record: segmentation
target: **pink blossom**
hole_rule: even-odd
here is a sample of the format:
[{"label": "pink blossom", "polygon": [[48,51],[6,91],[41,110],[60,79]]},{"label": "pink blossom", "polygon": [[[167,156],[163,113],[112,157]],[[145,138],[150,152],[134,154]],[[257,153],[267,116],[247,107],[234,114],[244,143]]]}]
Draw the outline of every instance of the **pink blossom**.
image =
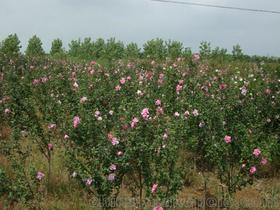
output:
[{"label": "pink blossom", "polygon": [[73,86],[74,88],[78,88],[79,86],[77,82],[74,82]]},{"label": "pink blossom", "polygon": [[67,139],[69,139],[69,137],[66,133],[64,136],[65,141]]},{"label": "pink blossom", "polygon": [[261,154],[261,150],[259,148],[255,148],[253,152],[253,156],[254,154],[256,158],[257,157]]},{"label": "pink blossom", "polygon": [[184,114],[185,119],[187,119],[189,117],[190,113],[189,111],[185,111]]},{"label": "pink blossom", "polygon": [[257,172],[256,166],[252,166],[250,169],[250,173],[251,175],[255,173],[256,173],[256,170]]},{"label": "pink blossom", "polygon": [[155,101],[155,105],[160,106],[161,106],[161,101],[162,100],[158,99]]},{"label": "pink blossom", "polygon": [[199,115],[198,110],[196,109],[194,109],[192,113],[194,115],[192,116],[196,116],[195,117]]},{"label": "pink blossom", "polygon": [[163,138],[165,141],[168,137],[168,134],[166,133],[164,133]]},{"label": "pink blossom", "polygon": [[38,79],[34,79],[32,82],[33,85],[37,85],[41,83],[42,82]]},{"label": "pink blossom", "polygon": [[132,120],[131,124],[131,128],[134,128],[137,124],[139,121],[140,120],[136,117],[135,116]]},{"label": "pink blossom", "polygon": [[156,113],[159,114],[163,114],[164,112],[162,107],[157,107],[156,109]]},{"label": "pink blossom", "polygon": [[56,128],[56,124],[52,123],[48,125],[48,129],[55,129]]},{"label": "pink blossom", "polygon": [[179,85],[183,85],[184,84],[184,80],[180,80],[178,81]]},{"label": "pink blossom", "polygon": [[118,151],[117,154],[117,156],[122,156],[123,154],[123,152],[122,151]]},{"label": "pink blossom", "polygon": [[98,118],[101,114],[102,113],[98,110],[96,111],[95,112],[95,117]]},{"label": "pink blossom", "polygon": [[179,84],[176,86],[176,92],[178,95],[183,88],[183,86]]},{"label": "pink blossom", "polygon": [[244,168],[246,167],[246,164],[244,162],[241,167]]},{"label": "pink blossom", "polygon": [[115,179],[115,175],[116,177],[115,173],[112,173],[108,175],[108,180],[110,181],[114,181]]},{"label": "pink blossom", "polygon": [[116,91],[120,91],[121,90],[121,86],[119,85],[118,84],[115,88]]},{"label": "pink blossom", "polygon": [[41,80],[42,83],[46,83],[48,81],[48,77],[42,77]]},{"label": "pink blossom", "polygon": [[76,128],[77,128],[81,121],[79,117],[80,116],[75,116],[73,119],[73,127]]},{"label": "pink blossom", "polygon": [[194,53],[192,56],[192,60],[195,61],[195,62],[200,60],[200,54],[198,53]]},{"label": "pink blossom", "polygon": [[95,65],[96,63],[96,61],[92,61],[91,60],[90,65]]},{"label": "pink blossom", "polygon": [[247,89],[244,85],[240,90],[241,90],[241,94],[245,96],[246,95],[248,90]]},{"label": "pink blossom", "polygon": [[92,184],[93,180],[92,178],[88,178],[86,181],[86,185],[89,186]]},{"label": "pink blossom", "polygon": [[88,100],[87,97],[83,96],[80,100],[80,103],[84,103]]},{"label": "pink blossom", "polygon": [[153,193],[155,193],[157,191],[158,185],[159,184],[153,184],[151,191]]},{"label": "pink blossom", "polygon": [[48,146],[48,150],[51,150],[49,151],[53,150],[53,144],[49,143]]},{"label": "pink blossom", "polygon": [[36,177],[40,182],[45,176],[45,174],[39,171],[38,170]]},{"label": "pink blossom", "polygon": [[115,164],[111,164],[109,168],[111,171],[115,171],[117,168]]},{"label": "pink blossom", "polygon": [[174,115],[175,117],[179,117],[180,116],[179,112],[175,112]]},{"label": "pink blossom", "polygon": [[131,76],[127,76],[127,78],[126,78],[128,81],[132,79]]},{"label": "pink blossom", "polygon": [[11,112],[11,110],[7,108],[4,110],[5,115],[6,114],[12,113]]},{"label": "pink blossom", "polygon": [[149,116],[149,109],[148,108],[144,108],[141,113],[142,117],[146,120],[148,120]]},{"label": "pink blossom", "polygon": [[261,165],[266,165],[268,161],[267,160],[266,158],[262,158],[261,163]]},{"label": "pink blossom", "polygon": [[114,145],[114,146],[119,144],[119,142],[117,138],[115,137],[113,137],[111,141],[112,145]]},{"label": "pink blossom", "polygon": [[121,78],[120,80],[120,84],[123,84],[121,85],[125,84],[126,81],[125,78]]},{"label": "pink blossom", "polygon": [[226,135],[224,138],[224,141],[228,144],[229,144],[233,141],[232,140],[231,136]]},{"label": "pink blossom", "polygon": [[159,203],[157,206],[152,209],[154,210],[164,210],[160,205]]},{"label": "pink blossom", "polygon": [[225,83],[221,83],[219,86],[220,91],[221,90],[224,90],[227,86]]}]

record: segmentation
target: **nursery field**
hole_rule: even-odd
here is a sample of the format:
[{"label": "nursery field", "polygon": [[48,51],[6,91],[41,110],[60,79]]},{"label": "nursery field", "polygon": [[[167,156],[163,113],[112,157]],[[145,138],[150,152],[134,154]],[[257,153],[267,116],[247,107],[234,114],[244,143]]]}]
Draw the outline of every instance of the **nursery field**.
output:
[{"label": "nursery field", "polygon": [[0,209],[152,209],[156,210],[171,209],[280,209],[280,184],[279,180],[280,156],[280,59],[255,58],[238,55],[215,54],[202,47],[200,52],[161,57],[157,53],[163,51],[153,45],[154,49],[149,55],[117,58],[113,55],[105,59],[90,59],[74,58],[67,55],[39,55],[41,56],[2,53],[0,57],[0,184]]}]

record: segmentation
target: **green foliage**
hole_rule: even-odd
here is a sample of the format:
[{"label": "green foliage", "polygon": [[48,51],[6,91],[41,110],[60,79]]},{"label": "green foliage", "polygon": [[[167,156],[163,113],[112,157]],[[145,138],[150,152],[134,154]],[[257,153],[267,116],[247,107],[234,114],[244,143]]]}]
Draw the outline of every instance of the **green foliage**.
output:
[{"label": "green foliage", "polygon": [[20,42],[17,35],[15,34],[11,34],[5,40],[4,39],[0,45],[0,53],[7,58],[13,59],[14,58],[18,57],[20,55],[20,51],[21,45],[20,47]]},{"label": "green foliage", "polygon": [[209,58],[211,53],[211,46],[210,42],[202,41],[204,42],[201,42],[199,47],[200,51],[199,52],[203,59],[204,58]]},{"label": "green foliage", "polygon": [[244,56],[241,48],[240,45],[236,44],[238,45],[233,46],[233,48],[232,52],[233,58],[238,59],[242,59],[243,57]]},{"label": "green foliage", "polygon": [[141,53],[141,51],[137,44],[135,43],[130,43],[126,46],[125,51],[125,57],[128,58],[139,58]]},{"label": "green foliage", "polygon": [[42,42],[41,42],[40,38],[35,35],[29,39],[27,48],[25,52],[26,56],[32,57],[33,56],[43,56],[45,53],[42,46]]},{"label": "green foliage", "polygon": [[144,55],[146,58],[157,59],[164,59],[166,57],[167,53],[167,49],[165,44],[163,40],[158,38],[157,39],[153,39],[146,42],[143,47],[144,51]]},{"label": "green foliage", "polygon": [[61,39],[56,39],[54,40],[53,40],[51,48],[50,55],[60,55],[64,53],[63,47],[63,43]]},{"label": "green foliage", "polygon": [[169,40],[170,41],[166,42],[167,50],[167,56],[173,59],[175,59],[181,56],[182,56],[183,44],[183,43],[177,41],[173,41]]}]

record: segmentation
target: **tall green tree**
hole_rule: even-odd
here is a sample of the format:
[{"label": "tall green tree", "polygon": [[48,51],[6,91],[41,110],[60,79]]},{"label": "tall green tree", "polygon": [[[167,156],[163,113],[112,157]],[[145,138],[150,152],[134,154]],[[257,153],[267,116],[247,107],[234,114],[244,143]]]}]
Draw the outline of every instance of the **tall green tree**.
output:
[{"label": "tall green tree", "polygon": [[125,57],[130,58],[139,58],[141,53],[141,51],[137,44],[135,43],[130,43],[126,46],[125,51]]},{"label": "tall green tree", "polygon": [[45,54],[44,49],[43,51],[42,43],[40,39],[40,38],[35,35],[29,39],[27,48],[25,52],[26,56],[41,56]]},{"label": "tall green tree", "polygon": [[20,40],[19,41],[18,36],[15,34],[11,34],[4,40],[3,40],[0,46],[0,50],[1,54],[7,58],[11,58],[18,57],[20,54],[20,47],[21,49]]},{"label": "tall green tree", "polygon": [[157,39],[153,39],[148,41],[144,44],[144,56],[149,58],[156,59],[162,59],[166,57],[167,53],[167,49],[165,44],[163,40],[158,38]]},{"label": "tall green tree", "polygon": [[64,52],[63,47],[63,43],[61,39],[56,39],[54,40],[53,40],[50,53],[52,55],[63,54]]}]

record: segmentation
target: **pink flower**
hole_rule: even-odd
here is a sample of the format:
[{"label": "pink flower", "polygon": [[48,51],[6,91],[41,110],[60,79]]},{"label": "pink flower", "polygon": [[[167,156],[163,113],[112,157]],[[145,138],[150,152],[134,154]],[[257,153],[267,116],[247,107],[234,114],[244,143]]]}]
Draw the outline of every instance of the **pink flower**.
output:
[{"label": "pink flower", "polygon": [[246,87],[244,86],[239,90],[241,90],[241,94],[245,96],[246,96],[246,95],[248,91]]},{"label": "pink flower", "polygon": [[175,112],[174,115],[175,117],[179,117],[181,115],[177,112]]},{"label": "pink flower", "polygon": [[90,65],[95,65],[96,63],[96,61],[92,61],[91,60]]},{"label": "pink flower", "polygon": [[120,143],[119,142],[117,138],[115,137],[114,136],[111,140],[112,145],[116,145]]},{"label": "pink flower", "polygon": [[256,170],[257,172],[256,166],[252,166],[250,169],[250,173],[251,175],[255,173],[256,173]]},{"label": "pink flower", "polygon": [[121,85],[125,84],[126,81],[125,78],[121,78],[120,80],[120,84],[123,84]]},{"label": "pink flower", "polygon": [[123,152],[122,151],[118,151],[117,154],[117,156],[122,156],[123,154]]},{"label": "pink flower", "polygon": [[74,88],[78,88],[79,86],[77,82],[74,82],[73,86]]},{"label": "pink flower", "polygon": [[183,86],[179,84],[176,86],[176,92],[178,95],[183,88]]},{"label": "pink flower", "polygon": [[241,167],[244,168],[246,167],[246,164],[244,162]]},{"label": "pink flower", "polygon": [[157,107],[156,109],[156,113],[159,114],[163,114],[164,112],[162,107]]},{"label": "pink flower", "polygon": [[227,86],[225,83],[221,83],[219,86],[220,91],[221,90],[224,90]]},{"label": "pink flower", "polygon": [[131,126],[131,128],[134,128],[137,124],[139,121],[139,119],[135,117],[132,119]]},{"label": "pink flower", "polygon": [[69,137],[66,133],[64,136],[65,141],[67,139],[69,139]]},{"label": "pink flower", "polygon": [[88,178],[86,181],[86,185],[89,186],[92,184],[93,180],[92,178]]},{"label": "pink flower", "polygon": [[196,116],[195,117],[199,115],[198,110],[196,109],[194,109],[192,113],[194,115],[192,116]]},{"label": "pink flower", "polygon": [[141,113],[141,114],[143,118],[143,119],[148,120],[149,116],[149,109],[148,108],[144,108]]},{"label": "pink flower", "polygon": [[40,84],[41,81],[38,79],[34,79],[32,82],[33,85],[37,85]]},{"label": "pink flower", "polygon": [[152,209],[154,210],[164,210],[160,205],[159,203],[157,206]]},{"label": "pink flower", "polygon": [[38,170],[36,177],[40,182],[45,176],[45,174],[39,171]]},{"label": "pink flower", "polygon": [[12,113],[11,112],[11,110],[7,108],[4,110],[5,115],[6,114]]},{"label": "pink flower", "polygon": [[108,175],[108,180],[110,181],[114,181],[115,179],[115,175],[116,177],[115,173],[112,173]]},{"label": "pink flower", "polygon": [[127,80],[131,80],[131,76],[127,76],[126,80],[127,78]]},{"label": "pink flower", "polygon": [[73,119],[73,127],[76,128],[77,128],[81,121],[79,117],[80,116],[75,116]]},{"label": "pink flower", "polygon": [[160,106],[161,106],[161,101],[162,100],[158,99],[155,101],[155,105]]},{"label": "pink flower", "polygon": [[151,191],[153,193],[155,193],[158,187],[158,184],[153,184]]},{"label": "pink flower", "polygon": [[101,112],[97,110],[96,112],[95,110],[95,117],[98,118],[101,114]]},{"label": "pink flower", "polygon": [[224,141],[228,144],[229,144],[233,141],[232,140],[231,136],[226,135],[224,138]]},{"label": "pink flower", "polygon": [[184,114],[185,119],[187,119],[189,117],[190,113],[189,111],[185,111]]},{"label": "pink flower", "polygon": [[261,154],[261,150],[259,148],[255,148],[253,152],[253,156],[254,154],[256,158],[257,157]]},{"label": "pink flower", "polygon": [[80,103],[84,103],[88,100],[87,97],[83,96],[80,100]]},{"label": "pink flower", "polygon": [[194,53],[192,56],[192,60],[195,61],[199,61],[200,59],[200,54],[198,53]]},{"label": "pink flower", "polygon": [[52,123],[48,125],[48,129],[55,129],[56,128],[56,124]]},{"label": "pink flower", "polygon": [[116,91],[120,91],[121,90],[121,86],[119,85],[118,84],[115,88]]},{"label": "pink flower", "polygon": [[261,165],[266,165],[268,161],[267,160],[266,158],[262,158],[261,163]]},{"label": "pink flower", "polygon": [[53,150],[53,144],[49,143],[48,146],[48,150],[51,150],[49,151]]},{"label": "pink flower", "polygon": [[185,80],[180,80],[178,81],[179,85],[183,85],[184,81]]},{"label": "pink flower", "polygon": [[115,164],[111,164],[109,168],[111,171],[115,171],[116,169],[116,165]]}]

